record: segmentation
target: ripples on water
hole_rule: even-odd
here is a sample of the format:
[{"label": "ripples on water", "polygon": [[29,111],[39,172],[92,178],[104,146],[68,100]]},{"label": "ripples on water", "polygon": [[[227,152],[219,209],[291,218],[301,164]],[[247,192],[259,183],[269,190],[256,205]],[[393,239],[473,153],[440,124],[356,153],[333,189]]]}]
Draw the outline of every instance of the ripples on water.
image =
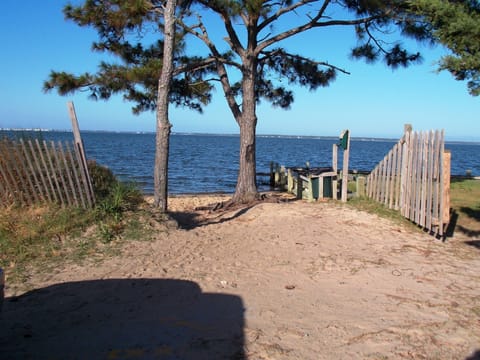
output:
[{"label": "ripples on water", "polygon": [[[169,181],[169,193],[223,192],[230,193],[234,192],[238,170],[239,137],[235,135],[196,135],[172,134],[170,142]],[[135,182],[147,193],[153,193],[153,170],[155,146],[155,134],[92,132],[83,132],[82,135],[88,159],[95,159],[98,163],[109,167],[120,179]],[[257,141],[257,173],[268,173],[271,161],[290,167],[303,166],[308,161],[311,167],[331,166],[332,146],[338,140],[334,138],[317,138],[258,136]],[[397,141],[387,140],[357,139],[351,140],[350,169],[370,171],[388,152]],[[466,171],[471,170],[473,176],[480,176],[480,144],[462,143],[447,143],[446,148],[452,151],[452,175],[465,175]],[[47,140],[70,140],[74,137],[69,132],[44,132],[30,136],[39,136]],[[259,178],[260,189],[267,189],[265,183],[269,179]],[[342,165],[342,152],[338,151],[339,169]]]}]

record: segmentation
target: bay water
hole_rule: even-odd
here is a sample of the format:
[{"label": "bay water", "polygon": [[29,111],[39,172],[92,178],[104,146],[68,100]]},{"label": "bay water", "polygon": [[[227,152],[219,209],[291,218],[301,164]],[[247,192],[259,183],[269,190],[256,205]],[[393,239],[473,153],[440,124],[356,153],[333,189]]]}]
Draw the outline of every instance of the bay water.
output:
[{"label": "bay water", "polygon": [[[170,141],[169,180],[169,193],[174,194],[203,193],[217,192],[234,193],[238,173],[239,135],[189,134],[172,134]],[[92,132],[84,131],[82,135],[87,158],[96,160],[99,164],[109,167],[121,180],[134,182],[147,194],[153,193],[153,173],[155,146],[155,133],[134,133]],[[257,139],[257,173],[269,173],[271,161],[287,167],[304,167],[307,161],[311,167],[330,167],[332,158],[332,145],[338,142],[338,138],[323,137],[272,136],[260,135]],[[352,138],[351,142],[349,166],[350,170],[371,171],[376,165],[390,150],[398,140],[362,138]],[[445,148],[452,151],[452,175],[465,175],[468,171],[473,176],[480,176],[480,143],[447,142]],[[24,136],[57,141],[73,140],[72,132],[47,131],[33,132],[0,132],[15,137]],[[257,180],[260,190],[268,190],[268,177],[259,176]],[[342,151],[338,151],[339,169],[342,165]]]}]

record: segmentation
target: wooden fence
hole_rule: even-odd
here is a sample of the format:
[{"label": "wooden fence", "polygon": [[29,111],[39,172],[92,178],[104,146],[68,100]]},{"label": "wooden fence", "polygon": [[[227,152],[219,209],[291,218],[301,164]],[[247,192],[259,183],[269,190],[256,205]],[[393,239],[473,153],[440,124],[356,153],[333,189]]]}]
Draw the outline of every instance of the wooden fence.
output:
[{"label": "wooden fence", "polygon": [[444,151],[444,131],[416,132],[407,129],[404,136],[375,168],[367,178],[367,196],[393,209],[400,210],[402,215],[423,228],[439,236],[444,236],[445,225],[449,222],[450,199],[449,195],[450,181],[450,153]]},{"label": "wooden fence", "polygon": [[88,208],[93,206],[94,202],[93,190],[85,158],[81,148],[74,142],[59,143],[28,139],[15,141],[4,137],[0,142],[0,204],[4,206],[15,204],[28,206],[36,203],[49,202],[57,203],[63,206],[74,206]]}]

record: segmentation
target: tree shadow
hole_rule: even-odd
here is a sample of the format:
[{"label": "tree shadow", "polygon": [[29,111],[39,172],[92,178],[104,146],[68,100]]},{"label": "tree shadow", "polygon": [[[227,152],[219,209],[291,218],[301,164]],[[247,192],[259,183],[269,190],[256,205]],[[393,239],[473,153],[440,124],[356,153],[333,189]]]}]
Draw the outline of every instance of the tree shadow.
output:
[{"label": "tree shadow", "polygon": [[63,283],[31,291],[21,296],[6,298],[0,316],[0,350],[5,359],[151,359],[245,359],[243,330],[244,324],[244,307],[240,297],[226,294],[203,293],[196,283],[189,281],[165,279],[112,279]]},{"label": "tree shadow", "polygon": [[221,223],[232,220],[246,213],[256,205],[251,205],[242,207],[238,210],[233,212],[230,210],[228,215],[226,210],[214,211],[210,211],[208,216],[202,215],[200,210],[187,211],[181,212],[170,212],[169,214],[172,218],[176,220],[180,228],[186,230],[190,230],[194,229],[198,227]]},{"label": "tree shadow", "polygon": [[297,201],[300,199],[292,198],[283,198],[279,195],[269,194],[269,196],[246,204],[231,204],[227,201],[222,203],[216,203],[186,211],[173,211],[168,213],[177,223],[180,228],[186,230],[192,230],[199,227],[227,222],[239,217],[243,215],[256,206],[263,203],[276,203]]}]

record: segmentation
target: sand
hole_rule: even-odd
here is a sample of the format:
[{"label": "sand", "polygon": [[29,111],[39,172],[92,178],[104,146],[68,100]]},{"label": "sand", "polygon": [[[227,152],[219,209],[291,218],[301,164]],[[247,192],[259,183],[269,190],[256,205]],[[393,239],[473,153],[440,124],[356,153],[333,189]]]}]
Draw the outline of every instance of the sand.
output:
[{"label": "sand", "polygon": [[480,240],[457,236],[443,242],[427,234],[409,229],[385,219],[333,202],[310,203],[271,196],[268,201],[242,208],[214,211],[194,209],[226,199],[220,196],[194,196],[171,198],[169,205],[173,215],[183,227],[161,230],[153,242],[141,241],[126,242],[121,255],[99,262],[87,261],[83,264],[65,264],[52,273],[33,276],[30,281],[34,289],[24,294],[14,294],[12,288],[7,287],[0,332],[0,354],[8,354],[5,358],[112,359],[421,359],[480,359]]}]

